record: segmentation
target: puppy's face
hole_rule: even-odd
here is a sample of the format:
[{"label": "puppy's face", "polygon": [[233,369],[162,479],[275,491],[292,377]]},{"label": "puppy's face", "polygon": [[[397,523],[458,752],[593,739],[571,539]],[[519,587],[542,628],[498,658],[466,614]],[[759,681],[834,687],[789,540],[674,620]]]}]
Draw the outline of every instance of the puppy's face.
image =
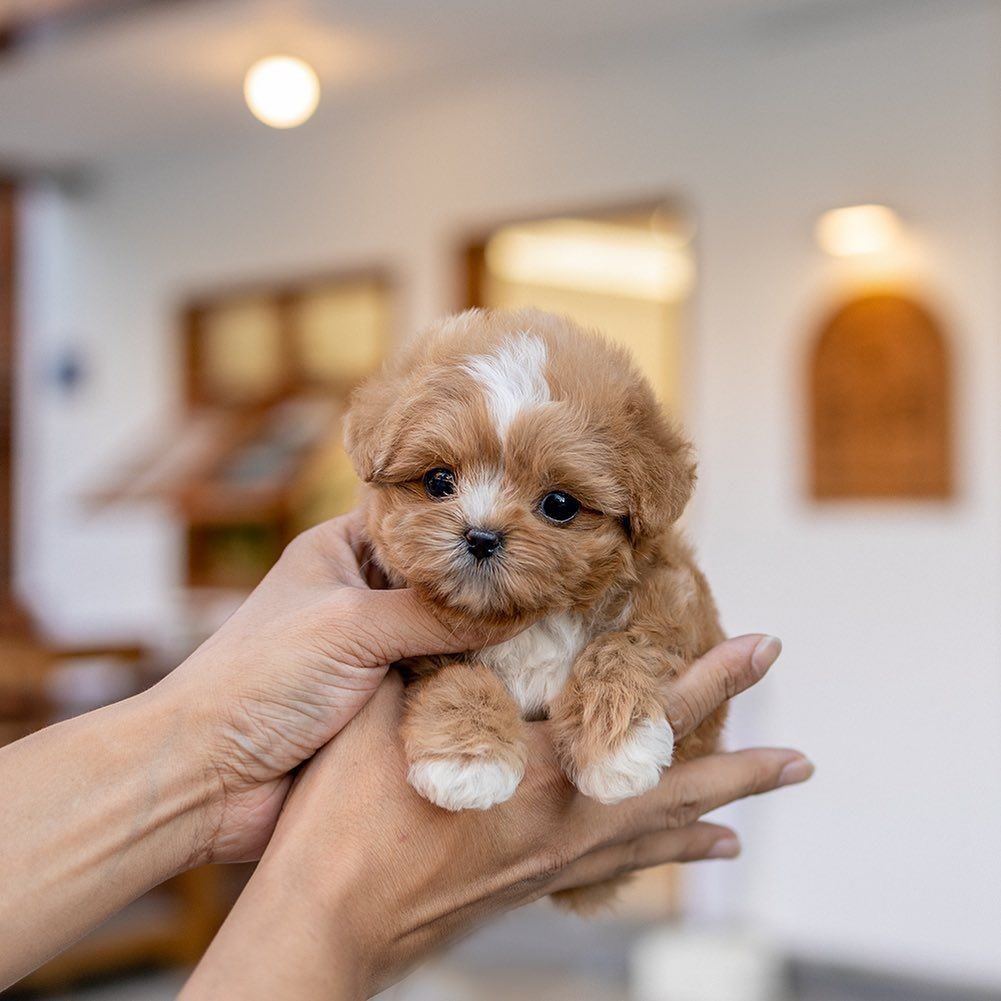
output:
[{"label": "puppy's face", "polygon": [[496,622],[591,606],[616,585],[632,579],[637,551],[679,515],[694,482],[688,447],[665,423],[650,391],[621,352],[562,319],[529,310],[517,313],[463,313],[422,336],[388,371],[370,381],[357,393],[347,420],[347,445],[360,476],[369,484],[368,523],[377,559],[394,579],[417,589],[425,599],[465,616]]}]

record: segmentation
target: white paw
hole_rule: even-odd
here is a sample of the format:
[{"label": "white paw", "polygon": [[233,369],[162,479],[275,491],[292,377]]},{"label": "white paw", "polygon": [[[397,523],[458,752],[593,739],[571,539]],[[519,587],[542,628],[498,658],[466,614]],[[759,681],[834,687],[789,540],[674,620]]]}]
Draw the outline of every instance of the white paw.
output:
[{"label": "white paw", "polygon": [[580,770],[576,782],[577,788],[586,795],[603,803],[610,804],[645,793],[657,785],[661,770],[671,764],[674,744],[673,730],[665,720],[643,720],[632,728],[619,748],[612,754]]},{"label": "white paw", "polygon": [[452,758],[421,758],[410,765],[407,782],[423,796],[440,807],[453,811],[468,809],[487,809],[510,798],[514,793],[524,774],[524,770],[493,758],[452,757]]}]

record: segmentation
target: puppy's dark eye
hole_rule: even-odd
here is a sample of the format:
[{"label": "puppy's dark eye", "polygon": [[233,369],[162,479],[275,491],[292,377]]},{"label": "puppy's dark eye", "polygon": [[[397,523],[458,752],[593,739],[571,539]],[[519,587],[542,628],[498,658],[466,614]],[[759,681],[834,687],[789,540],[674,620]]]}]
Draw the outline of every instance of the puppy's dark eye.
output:
[{"label": "puppy's dark eye", "polygon": [[433,498],[443,498],[454,494],[456,489],[455,473],[447,468],[434,468],[425,473],[423,477],[423,483],[427,494]]},{"label": "puppy's dark eye", "polygon": [[566,523],[572,520],[579,512],[581,508],[580,502],[571,495],[560,491],[552,491],[541,500],[540,509],[545,517],[554,522],[561,523]]}]

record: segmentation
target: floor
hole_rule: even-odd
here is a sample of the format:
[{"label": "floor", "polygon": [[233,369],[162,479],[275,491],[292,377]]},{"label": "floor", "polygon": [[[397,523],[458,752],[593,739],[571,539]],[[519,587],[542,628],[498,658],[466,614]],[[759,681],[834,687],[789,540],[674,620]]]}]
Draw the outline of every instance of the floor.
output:
[{"label": "floor", "polygon": [[[625,984],[591,976],[568,976],[563,973],[538,971],[516,974],[507,973],[475,974],[447,966],[415,976],[380,996],[379,1001],[536,1001],[629,1001]],[[804,984],[787,1001],[1001,1001],[1001,993],[957,993],[944,988],[921,986],[913,988],[900,984],[863,983],[851,976],[833,979],[821,977],[811,984]],[[174,1001],[185,977],[177,974],[155,974],[141,978],[125,980],[75,993],[53,996],[45,1001]]]},{"label": "floor", "polygon": [[[513,914],[464,941],[447,955],[380,996],[379,1001],[607,1001],[628,1001],[628,958],[632,942],[649,930],[649,926],[613,922],[587,922],[555,912],[543,903]],[[789,996],[768,1001],[1001,1001],[1001,992],[977,992],[813,964],[793,963],[789,965]],[[98,985],[74,993],[47,997],[44,1001],[173,1001],[185,979],[178,973],[159,974]]]}]

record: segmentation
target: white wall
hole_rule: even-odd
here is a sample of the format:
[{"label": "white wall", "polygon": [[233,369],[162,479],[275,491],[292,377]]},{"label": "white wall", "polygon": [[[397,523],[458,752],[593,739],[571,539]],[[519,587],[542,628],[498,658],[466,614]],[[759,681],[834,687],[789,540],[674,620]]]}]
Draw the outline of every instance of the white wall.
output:
[{"label": "white wall", "polygon": [[[568,60],[335,113],[289,135],[260,131],[253,148],[191,149],[117,165],[87,197],[39,209],[59,302],[37,294],[31,339],[30,515],[22,567],[39,611],[57,631],[129,631],[159,618],[176,575],[172,529],[155,514],[85,516],[69,494],[175,402],[164,377],[176,360],[173,322],[178,295],[224,281],[386,260],[399,271],[402,323],[408,328],[454,306],[453,250],[466,228],[536,210],[667,192],[687,197],[701,218],[701,291],[692,363],[692,421],[703,463],[694,530],[731,630],[773,630],[786,641],[786,653],[768,684],[745,700],[737,730],[743,738],[797,743],[818,761],[812,787],[762,801],[742,812],[747,858],[728,876],[747,920],[801,950],[1001,984],[1001,854],[993,845],[1001,825],[1001,461],[995,435],[1001,416],[1001,246],[1001,88],[996,64],[1001,18],[989,5],[954,3],[935,15],[923,4],[860,24],[768,37],[723,28],[696,42],[651,44],[585,65]],[[810,225],[823,208],[864,200],[890,200],[921,233],[929,263],[929,295],[951,324],[957,372],[960,496],[947,506],[813,507],[804,497],[803,352],[832,277],[810,242]],[[77,339],[89,349],[94,381],[75,398],[60,399],[37,380],[38,366],[65,339]]]}]

